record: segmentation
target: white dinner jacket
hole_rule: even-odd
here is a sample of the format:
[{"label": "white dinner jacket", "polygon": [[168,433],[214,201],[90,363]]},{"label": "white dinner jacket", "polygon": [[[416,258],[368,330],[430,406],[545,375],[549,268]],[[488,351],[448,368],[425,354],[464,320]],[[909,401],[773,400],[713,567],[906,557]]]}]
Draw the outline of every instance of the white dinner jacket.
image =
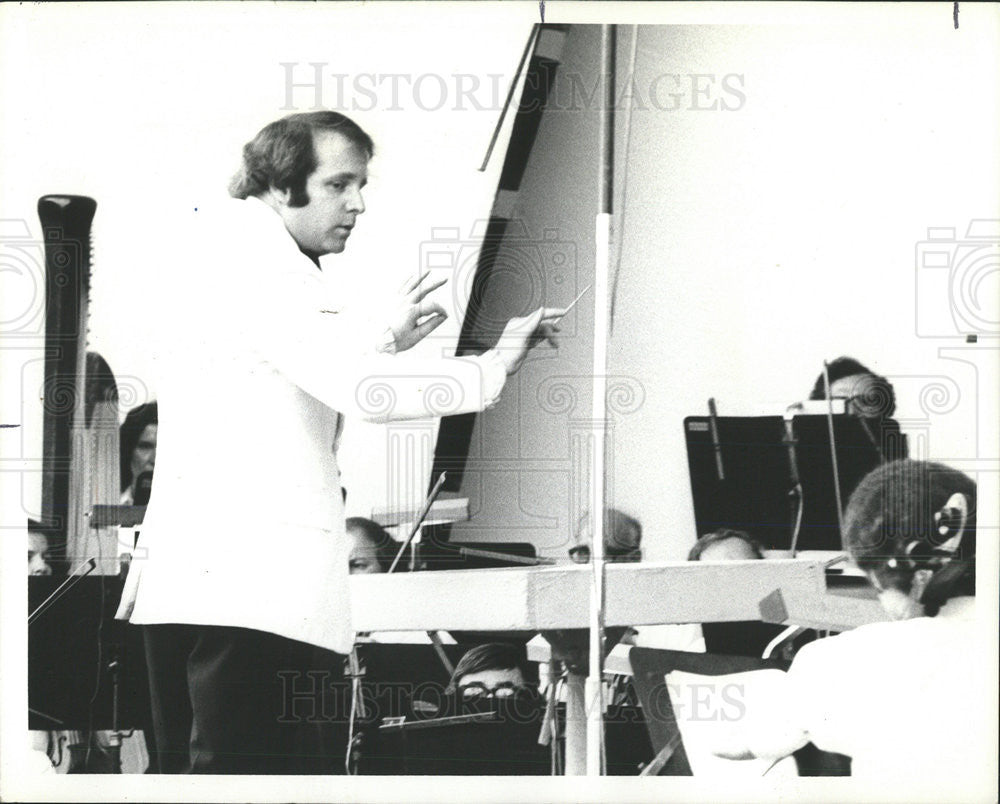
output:
[{"label": "white dinner jacket", "polygon": [[381,328],[338,311],[321,271],[298,250],[278,215],[258,199],[231,200],[212,212],[196,212],[191,234],[167,277],[158,307],[167,314],[161,328],[167,338],[158,358],[159,424],[157,458],[151,497],[117,616],[138,624],[177,623],[245,626],[346,653],[352,642],[348,585],[348,554],[336,448],[345,415],[378,421],[479,411],[495,402],[507,375],[495,351],[476,358],[413,358],[376,353]]}]

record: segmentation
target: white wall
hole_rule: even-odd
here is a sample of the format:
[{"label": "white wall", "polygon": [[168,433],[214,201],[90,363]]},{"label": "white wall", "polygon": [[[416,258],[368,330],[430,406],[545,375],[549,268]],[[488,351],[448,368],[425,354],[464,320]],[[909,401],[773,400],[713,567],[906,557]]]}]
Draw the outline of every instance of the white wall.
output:
[{"label": "white wall", "polygon": [[[722,416],[774,411],[807,395],[824,359],[850,354],[891,379],[898,395],[897,417],[911,434],[913,452],[976,472],[995,486],[997,462],[997,353],[995,337],[967,349],[962,336],[977,330],[975,322],[949,334],[946,272],[918,268],[918,253],[930,227],[954,227],[961,242],[972,219],[1000,219],[997,94],[998,30],[995,17],[963,6],[962,27],[954,32],[934,7],[881,8],[881,25],[865,28],[862,9],[842,24],[761,27],[643,26],[639,32],[627,174],[616,177],[625,194],[615,325],[611,335],[609,370],[640,390],[637,410],[614,418],[610,501],[642,519],[649,559],[682,558],[695,537],[681,421],[685,415],[706,413],[706,398],[716,396]],[[516,488],[496,477],[466,483],[489,518],[460,532],[470,538],[532,540],[552,554],[561,554],[572,525],[573,498],[556,476],[573,465],[566,448],[566,417],[543,413],[531,392],[549,373],[589,375],[589,336],[572,339],[558,359],[542,358],[526,372],[524,405],[508,400],[483,417],[474,439],[480,461],[510,453],[512,431],[527,448],[561,461],[559,469]],[[596,112],[588,109],[545,115],[517,210],[532,230],[553,226],[576,243],[580,288],[591,280],[593,254],[591,229],[596,200]],[[997,224],[985,251],[957,257],[979,296],[956,306],[978,308],[979,330],[998,331]],[[557,82],[565,100],[574,71],[592,83],[597,61],[597,30],[573,28],[567,41]],[[631,28],[622,28],[619,68],[627,76]],[[574,416],[589,416],[589,385],[582,379],[573,382],[583,390]],[[503,512],[514,510],[514,522],[542,514],[551,517],[511,529]],[[707,95],[693,96],[690,74],[703,74]],[[576,318],[585,333],[592,314],[581,310]],[[680,74],[681,85],[656,78]],[[648,91],[658,85],[659,110]]]}]

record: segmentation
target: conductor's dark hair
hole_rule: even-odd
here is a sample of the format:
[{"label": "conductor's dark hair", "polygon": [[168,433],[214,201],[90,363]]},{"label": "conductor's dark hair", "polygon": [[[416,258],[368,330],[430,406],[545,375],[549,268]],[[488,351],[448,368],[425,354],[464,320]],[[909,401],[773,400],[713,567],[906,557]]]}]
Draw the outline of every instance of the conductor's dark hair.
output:
[{"label": "conductor's dark hair", "polygon": [[707,546],[731,539],[735,539],[745,542],[752,550],[758,559],[763,559],[763,546],[747,532],[741,530],[721,528],[699,538],[688,554],[688,561],[698,561]]},{"label": "conductor's dark hair", "polygon": [[469,674],[492,670],[507,670],[518,669],[527,682],[529,675],[525,647],[507,643],[495,642],[479,645],[466,652],[455,666],[448,687],[448,692],[455,692],[463,678]]},{"label": "conductor's dark hair", "polygon": [[[927,568],[934,573],[922,600],[926,614],[932,617],[949,597],[975,594],[976,512],[976,483],[963,473],[939,463],[911,460],[900,460],[884,464],[867,475],[852,494],[844,518],[845,543],[857,565],[875,577],[881,586],[910,594],[916,571]],[[957,512],[946,505],[956,492],[966,497],[967,516],[959,550],[952,556],[942,555],[941,547],[958,532]]]},{"label": "conductor's dark hair", "polygon": [[[893,386],[886,378],[875,373],[863,364],[851,357],[841,356],[829,363],[827,369],[830,385],[840,379],[856,375],[867,375],[873,378],[874,385],[858,402],[867,409],[877,412],[877,418],[889,418],[895,413],[896,401]],[[810,400],[826,400],[826,383],[823,371],[817,377],[809,396]]]},{"label": "conductor's dark hair", "polygon": [[156,400],[138,406],[130,411],[120,427],[119,436],[120,458],[120,482],[122,491],[129,487],[133,480],[131,472],[131,462],[133,453],[143,432],[148,425],[158,423],[158,406]]},{"label": "conductor's dark hair", "polygon": [[265,126],[243,149],[243,163],[240,171],[231,182],[229,190],[232,197],[241,199],[265,194],[270,188],[290,191],[289,206],[300,207],[310,203],[305,187],[307,178],[314,172],[318,164],[314,144],[314,133],[319,132],[335,132],[343,136],[370,158],[374,155],[374,144],[369,135],[347,116],[333,111],[319,111],[289,115]]},{"label": "conductor's dark hair", "polygon": [[[345,521],[346,530],[360,532],[368,543],[374,548],[379,566],[383,573],[388,572],[399,548],[399,544],[393,540],[390,534],[377,523],[370,519],[359,517],[349,517]],[[400,561],[396,571],[405,571],[404,562]]]}]

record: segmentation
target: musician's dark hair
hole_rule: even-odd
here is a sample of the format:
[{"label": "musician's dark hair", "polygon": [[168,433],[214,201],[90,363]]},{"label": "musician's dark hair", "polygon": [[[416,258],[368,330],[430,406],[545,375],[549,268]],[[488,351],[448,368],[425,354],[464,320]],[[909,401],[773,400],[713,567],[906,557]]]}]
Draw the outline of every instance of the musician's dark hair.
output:
[{"label": "musician's dark hair", "polygon": [[762,544],[748,533],[741,530],[725,528],[720,528],[699,538],[688,554],[688,561],[695,561],[700,560],[702,554],[707,547],[713,544],[732,539],[736,539],[745,542],[753,551],[756,558],[760,559],[764,557]]},{"label": "musician's dark hair", "polygon": [[[845,543],[857,565],[874,577],[882,588],[910,593],[916,571],[927,568],[934,573],[922,600],[926,615],[933,616],[949,597],[975,594],[976,514],[976,483],[963,473],[939,463],[911,460],[898,460],[880,466],[865,477],[852,494],[844,518]],[[959,549],[951,558],[938,549],[956,534],[955,513],[946,507],[955,492],[965,496],[968,511]]]},{"label": "musician's dark hair", "polygon": [[119,436],[120,458],[120,482],[122,491],[129,487],[133,480],[131,470],[131,461],[133,453],[143,432],[148,425],[158,423],[158,406],[156,400],[140,405],[129,411],[120,427]]},{"label": "musician's dark hair", "polygon": [[[604,513],[603,529],[605,554],[606,559],[613,562],[623,562],[640,561],[642,555],[641,551],[642,529],[641,523],[635,518],[618,509],[607,507]],[[589,522],[589,511],[580,518],[577,527],[578,534]]]},{"label": "musician's dark hair", "polygon": [[[867,408],[877,412],[877,418],[889,418],[895,413],[896,401],[893,386],[885,377],[877,374],[854,358],[841,356],[829,363],[827,369],[831,386],[837,380],[856,375],[867,375],[873,379],[873,386],[859,401]],[[826,400],[826,382],[823,371],[818,376],[809,395],[810,400]]]},{"label": "musician's dark hair", "polygon": [[[386,530],[373,520],[361,517],[348,517],[345,522],[346,530],[360,532],[368,543],[372,545],[375,551],[377,560],[382,572],[388,572],[397,553],[400,545],[396,542]],[[406,567],[402,561],[397,566],[397,571],[405,571]]]},{"label": "musician's dark hair", "polygon": [[454,694],[462,680],[466,675],[492,670],[520,670],[522,676],[527,682],[530,677],[527,665],[526,650],[524,646],[501,642],[493,642],[479,645],[468,650],[454,667],[447,691]]},{"label": "musician's dark hair", "polygon": [[343,136],[371,158],[374,153],[374,144],[370,136],[350,118],[337,112],[326,110],[313,112],[292,114],[268,124],[243,148],[243,163],[240,171],[232,180],[229,190],[231,196],[242,199],[252,196],[261,196],[271,188],[290,191],[289,206],[301,207],[310,203],[305,187],[307,178],[314,172],[318,164],[314,144],[315,132],[335,132]]}]

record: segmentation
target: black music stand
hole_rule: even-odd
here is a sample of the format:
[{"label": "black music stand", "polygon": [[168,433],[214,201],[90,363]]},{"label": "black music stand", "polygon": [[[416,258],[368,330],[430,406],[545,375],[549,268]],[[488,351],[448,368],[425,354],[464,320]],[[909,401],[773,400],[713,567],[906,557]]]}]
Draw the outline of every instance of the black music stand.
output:
[{"label": "black music stand", "polygon": [[643,710],[636,705],[610,705],[605,716],[604,726],[605,732],[605,776],[634,776],[653,759],[654,753]]},{"label": "black music stand", "polygon": [[[28,627],[28,688],[29,728],[36,730],[64,730],[150,729],[152,721],[141,629],[113,618],[122,593],[123,579],[119,576],[89,576],[80,579],[67,594],[41,613]],[[66,579],[52,576],[33,576],[28,578],[28,611],[34,611]],[[115,675],[118,689],[117,723],[115,708]]]},{"label": "black music stand", "polygon": [[[420,546],[420,558],[427,570],[453,570],[497,568],[527,565],[519,559],[534,559],[536,555],[535,547],[532,543],[510,542],[461,542],[441,541],[424,538]],[[463,548],[471,548],[471,554],[464,553]],[[511,558],[505,559],[505,555]]]},{"label": "black music stand", "polygon": [[508,701],[496,701],[482,709],[434,719],[408,719],[402,722],[386,722],[380,727],[375,759],[379,761],[379,773],[398,775],[549,775],[551,767],[549,748],[537,745],[543,707],[537,700],[529,704],[508,705]]},{"label": "black music stand", "polygon": [[[431,644],[405,644],[366,642],[358,646],[359,657],[365,668],[364,686],[366,695],[373,704],[377,720],[430,712],[443,705],[444,692],[451,677]],[[456,664],[468,649],[465,645],[441,645],[451,664]]]},{"label": "black music stand", "polygon": [[[690,416],[683,420],[697,532],[700,536],[724,527],[747,531],[767,549],[790,550],[795,518],[795,469],[802,487],[802,521],[796,550],[841,550],[829,431],[830,422],[824,414],[795,415],[791,420],[792,438],[789,442],[783,416],[727,417]],[[873,424],[851,415],[841,414],[832,416],[842,502],[844,506],[863,476],[885,461],[906,456],[906,444],[897,423],[889,418]],[[790,448],[795,448],[794,465]]]}]

